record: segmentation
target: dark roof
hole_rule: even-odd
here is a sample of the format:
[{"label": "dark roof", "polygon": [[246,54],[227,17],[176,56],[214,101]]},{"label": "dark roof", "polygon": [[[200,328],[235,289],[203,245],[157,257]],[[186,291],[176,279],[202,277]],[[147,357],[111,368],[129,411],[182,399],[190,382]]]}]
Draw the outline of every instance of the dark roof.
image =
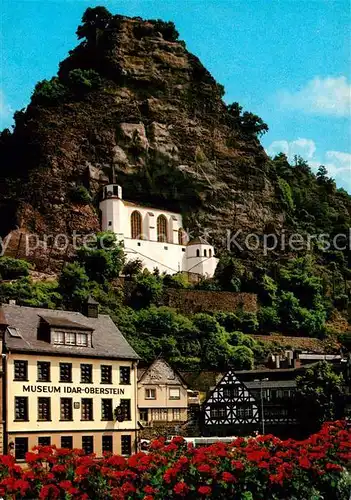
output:
[{"label": "dark roof", "polygon": [[[99,315],[98,318],[89,318],[78,312],[45,309],[11,305],[3,305],[3,310],[7,323],[18,330],[22,338],[11,337],[7,332],[5,336],[5,343],[6,349],[10,351],[23,352],[44,353],[50,355],[61,355],[113,359],[139,359],[139,357],[126,340],[108,315]],[[83,347],[56,345],[37,339],[37,332],[38,326],[42,317],[48,318],[52,321],[57,322],[61,325],[63,322],[80,326],[90,330],[94,330],[92,334],[92,343],[93,347]]]},{"label": "dark roof", "polygon": [[92,330],[95,330],[90,326],[80,324],[74,321],[72,321],[64,317],[58,317],[46,316],[40,315],[39,317],[45,321],[45,322],[51,326],[58,327],[67,327],[71,329],[88,330],[94,331]]},{"label": "dark roof", "polygon": [[91,296],[90,295],[87,301],[87,304],[92,305],[99,305],[99,302],[98,302]]},{"label": "dark roof", "polygon": [[210,245],[210,243],[202,237],[198,237],[194,239],[190,241],[189,241],[187,245],[189,246],[194,245],[204,244],[205,245]]}]

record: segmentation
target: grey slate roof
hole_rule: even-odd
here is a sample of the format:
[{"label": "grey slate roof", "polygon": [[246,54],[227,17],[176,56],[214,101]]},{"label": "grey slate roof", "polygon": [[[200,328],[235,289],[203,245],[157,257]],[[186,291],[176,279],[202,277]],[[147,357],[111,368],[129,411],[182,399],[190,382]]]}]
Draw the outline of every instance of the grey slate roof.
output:
[{"label": "grey slate roof", "polygon": [[[49,355],[74,356],[113,359],[125,359],[136,360],[140,358],[128,343],[119,330],[108,315],[100,315],[96,318],[85,317],[82,313],[76,312],[28,307],[13,305],[2,305],[2,309],[7,323],[10,327],[16,327],[22,338],[12,337],[6,331],[5,340],[5,346],[8,351],[35,353],[44,353]],[[92,347],[83,347],[56,345],[37,339],[37,330],[41,317],[50,317],[53,323],[61,324],[62,323],[68,324],[72,322],[81,327],[86,326],[87,330],[93,329],[92,336]]]},{"label": "grey slate roof", "polygon": [[62,328],[66,327],[70,329],[87,330],[94,330],[91,326],[83,325],[71,320],[64,317],[58,317],[46,316],[40,315],[42,316],[38,316],[45,321],[48,325],[56,327],[62,327]]}]

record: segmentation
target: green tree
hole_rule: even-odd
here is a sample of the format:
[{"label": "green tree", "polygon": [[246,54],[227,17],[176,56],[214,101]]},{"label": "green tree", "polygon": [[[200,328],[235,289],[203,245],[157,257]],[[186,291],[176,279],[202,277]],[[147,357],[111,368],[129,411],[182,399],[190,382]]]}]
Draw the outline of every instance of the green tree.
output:
[{"label": "green tree", "polygon": [[128,261],[124,266],[123,270],[123,274],[128,277],[132,277],[137,275],[140,274],[143,268],[143,264],[141,259],[133,259],[135,260]]},{"label": "green tree", "polygon": [[82,17],[82,24],[78,26],[76,34],[79,39],[85,38],[88,42],[96,43],[100,34],[107,28],[109,24],[113,17],[111,13],[103,6],[99,6],[92,8],[87,8]]},{"label": "green tree", "polygon": [[63,298],[63,302],[65,307],[72,310],[80,310],[88,298],[90,293],[89,284],[89,279],[85,271],[84,267],[77,262],[66,264],[61,274],[59,280],[59,291]]},{"label": "green tree", "polygon": [[84,268],[86,273],[91,280],[102,284],[109,280],[118,277],[124,265],[125,259],[123,248],[117,245],[116,235],[111,232],[101,232],[96,234],[93,240],[88,242],[85,246],[79,248],[77,252],[77,257],[79,262]]},{"label": "green tree", "polygon": [[162,296],[163,290],[163,282],[161,277],[153,275],[149,271],[145,270],[138,275],[134,277],[134,286],[133,290],[131,294],[130,301],[133,308],[139,309],[148,307],[152,304],[155,304],[159,302]]},{"label": "green tree", "polygon": [[236,370],[249,370],[253,369],[254,363],[254,355],[252,350],[248,347],[244,345],[239,345],[241,346],[236,346],[231,349],[230,354],[230,363],[232,367]]},{"label": "green tree", "polygon": [[299,420],[307,432],[312,432],[318,429],[323,422],[339,419],[343,416],[343,410],[344,380],[342,376],[335,373],[331,364],[325,361],[321,361],[306,371],[304,375],[297,377],[296,401]]},{"label": "green tree", "polygon": [[20,277],[28,276],[31,266],[27,261],[19,259],[8,257],[0,257],[0,279],[9,280],[16,279]]}]

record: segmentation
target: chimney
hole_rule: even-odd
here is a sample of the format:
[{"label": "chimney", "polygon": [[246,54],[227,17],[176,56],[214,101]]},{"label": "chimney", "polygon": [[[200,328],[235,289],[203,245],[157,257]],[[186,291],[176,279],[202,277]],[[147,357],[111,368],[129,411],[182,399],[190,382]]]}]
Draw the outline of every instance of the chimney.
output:
[{"label": "chimney", "polygon": [[86,304],[86,316],[90,318],[98,318],[98,311],[99,303],[96,301],[90,296],[89,297]]},{"label": "chimney", "polygon": [[299,358],[299,353],[298,351],[294,351],[293,356],[293,368],[299,368],[301,366],[301,362]]},{"label": "chimney", "polygon": [[280,356],[278,353],[275,358],[275,368],[278,369],[280,368]]},{"label": "chimney", "polygon": [[294,354],[292,350],[291,350],[287,351],[288,366],[291,367],[293,366],[293,358]]}]

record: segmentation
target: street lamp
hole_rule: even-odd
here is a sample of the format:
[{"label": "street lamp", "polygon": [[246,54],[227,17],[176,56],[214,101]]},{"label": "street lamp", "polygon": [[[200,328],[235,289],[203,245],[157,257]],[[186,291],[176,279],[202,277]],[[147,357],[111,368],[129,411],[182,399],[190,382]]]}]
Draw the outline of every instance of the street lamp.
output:
[{"label": "street lamp", "polygon": [[253,380],[256,382],[260,382],[260,392],[261,406],[261,410],[262,428],[262,434],[265,434],[265,427],[264,412],[263,393],[262,383],[263,381],[267,381],[270,379],[266,378],[262,378],[264,379],[257,379]]}]

